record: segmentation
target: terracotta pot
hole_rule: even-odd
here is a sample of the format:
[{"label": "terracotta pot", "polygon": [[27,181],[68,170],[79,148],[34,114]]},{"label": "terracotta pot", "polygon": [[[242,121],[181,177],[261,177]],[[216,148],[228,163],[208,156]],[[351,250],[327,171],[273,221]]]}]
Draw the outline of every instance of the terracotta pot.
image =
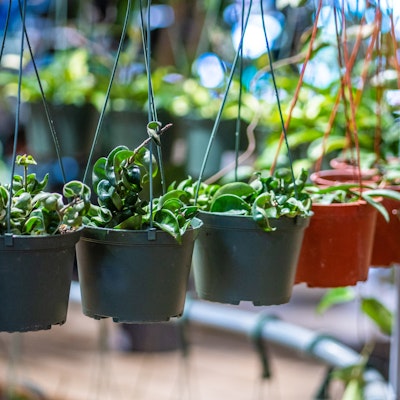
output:
[{"label": "terracotta pot", "polygon": [[[400,209],[400,202],[395,200],[382,198],[382,203],[388,211],[390,218],[389,222],[386,222],[382,215],[378,213],[376,225],[375,236],[372,255],[371,265],[378,267],[390,266],[395,263],[400,263],[400,247],[399,243],[400,233],[400,216],[398,213]],[[400,187],[396,186],[390,186],[385,188],[390,190],[400,191]]]},{"label": "terracotta pot", "polygon": [[[310,180],[314,183],[319,186],[331,186],[335,184],[354,183],[359,183],[358,171],[353,169],[333,169],[331,170],[323,170],[315,172],[310,175]],[[379,178],[374,170],[361,170],[361,177],[362,183],[368,186],[376,186],[377,182]]]},{"label": "terracotta pot", "polygon": [[[343,170],[343,169],[351,171],[355,171],[356,174],[358,170],[358,169],[357,165],[351,160],[344,158],[339,157],[332,159],[329,164],[333,168],[331,169],[339,170]],[[362,168],[361,170],[363,174],[364,173],[374,175],[378,173],[378,171],[375,167],[375,169],[371,168],[371,169]]]},{"label": "terracotta pot", "polygon": [[377,210],[367,203],[361,201],[352,203],[324,205],[314,204],[312,208],[314,214],[310,221],[310,225],[305,233],[299,259],[295,283],[305,283],[311,287],[338,287],[355,285],[358,281],[365,281],[368,276],[368,272],[371,261],[372,249],[376,224]]}]

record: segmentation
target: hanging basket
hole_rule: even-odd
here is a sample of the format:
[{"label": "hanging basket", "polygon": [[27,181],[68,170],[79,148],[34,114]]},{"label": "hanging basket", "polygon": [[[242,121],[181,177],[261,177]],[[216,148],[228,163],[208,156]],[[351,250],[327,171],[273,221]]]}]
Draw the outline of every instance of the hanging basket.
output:
[{"label": "hanging basket", "polygon": [[70,287],[75,257],[75,245],[79,239],[81,230],[65,234],[50,236],[16,236],[10,237],[0,236],[0,291],[1,295],[0,314],[0,331],[11,332],[23,332],[50,329],[52,325],[62,325],[66,320]]},{"label": "hanging basket", "polygon": [[[400,203],[397,201],[392,199],[382,198],[382,204],[388,211],[390,218],[389,222],[386,222],[384,218],[379,213],[377,217],[375,233],[372,255],[371,265],[377,267],[387,267],[400,262],[400,247],[399,243],[400,233]],[[389,186],[385,188],[400,192],[400,188],[397,186]]]},{"label": "hanging basket", "polygon": [[363,201],[350,203],[342,203],[326,205],[313,204],[312,209],[314,213],[309,226],[305,234],[297,268],[296,283],[305,283],[311,287],[322,287],[326,288],[333,287],[352,286],[358,282],[367,280],[372,252],[377,214],[377,209]]},{"label": "hanging basket", "polygon": [[309,218],[287,218],[271,219],[269,223],[277,229],[271,232],[264,232],[251,217],[204,212],[200,212],[199,216],[204,224],[195,246],[194,260],[193,265],[196,290],[200,298],[211,301],[223,303],[238,304],[242,301],[251,301],[255,305],[267,305],[287,303],[290,299],[295,276],[297,262],[305,229],[309,223]]},{"label": "hanging basket", "polygon": [[172,236],[162,231],[155,231],[155,240],[149,240],[149,231],[139,231],[117,230],[91,227],[85,228],[77,247],[78,274],[81,288],[83,314],[96,319],[111,317],[116,322],[133,323],[166,321],[173,317],[182,316],[185,301],[194,243],[202,221],[194,220],[192,228],[188,229],[182,238],[182,244],[178,244]]}]

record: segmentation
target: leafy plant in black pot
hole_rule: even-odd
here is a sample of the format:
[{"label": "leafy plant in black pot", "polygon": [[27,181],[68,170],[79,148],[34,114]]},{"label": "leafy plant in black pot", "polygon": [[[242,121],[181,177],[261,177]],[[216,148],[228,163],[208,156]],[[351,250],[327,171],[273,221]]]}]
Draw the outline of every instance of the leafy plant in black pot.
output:
[{"label": "leafy plant in black pot", "polygon": [[[85,220],[86,227],[77,248],[79,278],[81,283],[83,313],[94,318],[112,317],[116,322],[143,322],[164,321],[182,314],[184,305],[194,243],[201,222],[195,218],[198,208],[189,202],[189,197],[182,191],[169,192],[155,199],[144,200],[140,197],[143,188],[157,171],[149,152],[144,146],[152,139],[150,137],[133,151],[124,146],[118,146],[111,151],[108,156],[99,158],[95,163],[93,169],[93,188],[98,197],[98,206],[93,206]],[[148,132],[158,131],[159,127],[157,123],[149,123]]]},{"label": "leafy plant in black pot", "polygon": [[[304,191],[308,173],[304,171],[294,180],[290,169],[279,169],[273,174],[262,172],[255,173],[250,183],[236,182],[219,185],[194,184],[195,200],[201,209],[199,216],[204,224],[195,246],[194,267],[194,276],[197,293],[203,299],[225,303],[237,304],[241,301],[251,301],[256,305],[282,304],[290,300],[297,262],[305,229],[309,223],[311,203],[310,197]],[[193,193],[193,185],[188,185],[185,191]]]},{"label": "leafy plant in black pot", "polygon": [[70,181],[63,186],[63,194],[45,191],[48,181],[48,174],[40,181],[35,173],[29,173],[28,168],[36,163],[31,155],[16,156],[16,164],[23,168],[22,175],[14,174],[12,184],[0,185],[0,250],[1,254],[0,265],[0,290],[3,298],[0,316],[0,331],[29,331],[47,329],[56,324],[63,324],[66,319],[70,286],[75,256],[75,245],[80,236],[83,217],[90,208],[90,188],[80,181]]}]

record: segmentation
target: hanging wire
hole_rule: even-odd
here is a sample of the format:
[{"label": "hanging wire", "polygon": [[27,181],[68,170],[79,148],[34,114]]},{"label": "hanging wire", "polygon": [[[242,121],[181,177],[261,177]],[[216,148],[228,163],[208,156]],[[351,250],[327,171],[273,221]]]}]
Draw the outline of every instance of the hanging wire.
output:
[{"label": "hanging wire", "polygon": [[24,31],[26,12],[26,0],[23,0],[23,4],[19,0],[19,6],[21,14],[21,18],[22,26],[21,30],[20,49],[20,57],[18,77],[17,101],[16,106],[16,112],[14,132],[14,137],[12,159],[9,197],[8,201],[7,224],[7,232],[11,234],[11,213],[12,201],[13,183],[13,179],[15,172],[15,162],[17,153],[18,137],[20,115],[21,97],[22,74],[23,66],[24,42]]},{"label": "hanging wire", "polygon": [[[66,182],[66,176],[64,167],[62,161],[60,146],[54,125],[53,119],[52,119],[47,101],[37,66],[27,31],[25,21],[23,24],[23,29],[27,46],[29,51],[36,78],[38,84],[41,97],[46,117],[55,148],[56,153],[61,172],[62,178],[65,185]],[[21,0],[19,0],[19,5],[21,5]],[[21,19],[22,21],[22,14]],[[21,11],[21,6],[20,10]]]},{"label": "hanging wire", "polygon": [[[153,92],[151,76],[150,62],[151,54],[151,40],[150,36],[151,32],[150,10],[151,4],[151,0],[148,0],[147,7],[147,30],[146,32],[147,46],[144,47],[144,52],[147,56],[146,61],[146,66],[148,82],[148,91],[149,113],[149,120],[153,115],[156,119],[156,111],[154,107]],[[154,198],[153,189],[153,166],[152,162],[153,158],[153,140],[150,143],[150,161],[149,170],[150,210],[150,230],[154,229],[153,224],[153,196]]]},{"label": "hanging wire", "polygon": [[[377,14],[375,17],[374,29],[371,36],[370,42],[366,51],[366,56],[365,56],[363,69],[361,73],[360,83],[355,94],[355,98],[354,102],[356,107],[358,107],[360,103],[365,84],[369,66],[371,62],[373,49],[378,36],[379,36],[379,25],[376,23],[378,16]],[[339,90],[337,94],[333,108],[328,121],[327,128],[324,133],[321,154],[319,158],[316,162],[315,170],[317,171],[321,169],[322,160],[325,153],[327,140],[331,131],[338,111],[339,105],[343,95],[343,91]],[[353,45],[352,53],[348,61],[348,69],[352,70],[356,61],[359,49],[360,49],[363,39],[363,28],[366,22],[364,15],[361,21],[354,46]]]},{"label": "hanging wire", "polygon": [[[306,68],[311,57],[318,29],[318,22],[323,3],[322,0],[319,0],[312,31],[309,44],[308,49],[305,55],[298,82],[291,102],[289,108],[285,125],[286,130],[290,129],[289,128],[293,112],[298,100],[299,96],[300,90],[302,86]],[[276,153],[271,167],[271,171],[274,170],[278,160],[279,153],[283,143],[285,133],[281,132]],[[303,60],[296,58],[299,56],[295,56],[289,58],[290,63],[300,62]],[[279,61],[274,63],[276,66],[279,62]]]},{"label": "hanging wire", "polygon": [[282,112],[280,100],[274,71],[271,52],[266,29],[264,13],[263,6],[263,1],[261,0],[260,5],[262,21],[263,30],[267,49],[270,69],[271,76],[272,78],[277,105],[281,123],[282,127],[282,131],[284,135],[284,138],[287,149],[289,161],[290,170],[294,187],[295,197],[298,198],[298,192],[295,178],[293,168],[293,163],[292,156],[290,148],[288,141],[287,132]]},{"label": "hanging wire", "polygon": [[223,97],[216,117],[206,150],[201,167],[195,193],[194,200],[195,205],[199,194],[200,187],[203,177],[208,158],[219,126],[222,114],[228,95],[229,91],[233,78],[234,73],[239,59],[241,55],[241,49],[243,45],[244,36],[251,12],[252,4],[253,0],[249,0],[248,11],[246,17],[237,51],[233,62],[231,70]]},{"label": "hanging wire", "polygon": [[4,32],[3,36],[2,41],[0,52],[0,61],[1,63],[3,53],[4,51],[6,38],[8,29],[11,11],[12,5],[12,0],[9,0],[9,4],[7,12],[5,24],[4,28]]},{"label": "hanging wire", "polygon": [[[148,121],[154,121],[158,122],[157,109],[155,102],[155,98],[152,80],[150,60],[151,60],[151,42],[150,38],[151,34],[151,1],[148,2],[147,9],[147,28],[145,32],[144,27],[142,0],[140,0],[140,14],[142,38],[146,71],[148,82]],[[165,174],[163,164],[162,147],[157,145],[157,154],[163,194],[166,192],[166,185]],[[152,173],[150,176],[150,190],[152,191],[153,186]],[[151,155],[152,160],[153,148],[153,144],[151,143],[149,148]],[[152,195],[150,197],[152,200]]]},{"label": "hanging wire", "polygon": [[[240,49],[239,77],[239,84],[238,107],[238,112],[236,120],[235,141],[235,167],[234,171],[235,181],[239,180],[238,179],[239,154],[240,139],[241,123],[241,114],[242,96],[243,82],[242,84],[243,72],[243,46],[241,46]],[[241,26],[241,33],[243,36],[244,26],[244,18],[245,0],[242,0]]]},{"label": "hanging wire", "polygon": [[127,0],[127,7],[121,35],[119,44],[114,62],[108,87],[106,92],[106,96],[104,102],[99,118],[94,137],[85,169],[83,178],[83,182],[86,183],[90,165],[92,159],[94,155],[94,152],[100,133],[109,98],[117,67],[122,48],[126,34],[128,24],[130,15],[131,7],[131,0]]}]

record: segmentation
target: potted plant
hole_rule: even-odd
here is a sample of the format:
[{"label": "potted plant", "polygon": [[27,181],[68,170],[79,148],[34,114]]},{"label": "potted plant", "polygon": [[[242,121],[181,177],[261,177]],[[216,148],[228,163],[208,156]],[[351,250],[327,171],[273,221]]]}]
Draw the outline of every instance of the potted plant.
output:
[{"label": "potted plant", "polygon": [[[171,191],[159,197],[148,200],[141,198],[143,187],[157,170],[150,163],[150,155],[145,146],[151,139],[149,138],[132,151],[125,146],[118,146],[111,151],[108,156],[99,158],[95,163],[93,169],[93,189],[97,196],[98,206],[93,205],[85,221],[86,226],[77,245],[78,274],[81,287],[83,313],[95,319],[110,317],[116,322],[123,322],[127,323],[165,321],[182,314],[184,306],[194,244],[201,222],[195,218],[197,207],[190,204],[184,191]],[[150,122],[149,127],[159,126]]]},{"label": "potted plant", "polygon": [[[382,203],[388,211],[389,215],[389,221],[387,221],[379,214],[377,218],[375,235],[371,261],[371,265],[377,267],[389,267],[396,263],[400,263],[400,249],[398,245],[397,238],[400,233],[400,221],[399,216],[400,204],[397,199],[387,198],[383,198]],[[398,192],[400,191],[400,164],[398,158],[390,157],[384,162],[380,162],[377,167],[381,178],[378,186]]]},{"label": "potted plant", "polygon": [[[52,137],[48,134],[49,126],[43,106],[44,94],[54,123],[63,156],[73,157],[80,163],[84,160],[90,145],[90,140],[98,115],[97,108],[101,98],[96,86],[97,82],[95,71],[101,63],[100,59],[83,48],[71,48],[63,51],[58,50],[52,55],[40,60],[40,68],[38,67],[43,94],[34,69],[31,62],[25,67],[21,86],[21,100],[23,104],[21,119],[25,132],[26,147],[29,154],[34,154],[37,161],[42,162],[52,161],[57,158]],[[15,70],[11,68],[7,71],[3,71],[1,80],[3,84],[2,91],[8,98],[16,98],[18,94],[18,65],[15,65]],[[35,64],[39,65],[38,59]]]},{"label": "potted plant", "polygon": [[[224,87],[211,89],[203,86],[197,77],[186,77],[180,74],[174,74],[166,84],[165,90],[169,95],[169,101],[164,103],[174,123],[177,127],[178,137],[184,142],[186,154],[185,161],[185,174],[196,178],[199,177],[203,156],[197,149],[206,149],[224,94]],[[218,128],[218,134],[215,138],[204,172],[204,176],[209,177],[221,170],[223,155],[235,148],[235,135],[238,111],[238,100],[240,87],[239,80],[235,77],[230,85],[229,96],[221,114],[221,118]],[[241,99],[241,116],[243,121],[249,123],[253,116],[253,108],[256,102],[255,98],[248,92],[243,92]],[[247,142],[242,136],[239,144],[241,150],[246,148]]]},{"label": "potted plant", "polygon": [[0,185],[0,289],[2,296],[0,319],[0,331],[14,332],[47,329],[56,324],[63,324],[66,319],[70,286],[75,256],[75,245],[80,236],[83,215],[90,209],[90,188],[79,181],[71,181],[64,185],[62,194],[44,191],[49,179],[48,174],[40,181],[35,173],[29,173],[28,168],[36,163],[31,155],[16,156],[16,164],[24,169],[21,175],[15,174],[10,185]]},{"label": "potted plant", "polygon": [[335,287],[350,286],[367,279],[370,265],[375,234],[376,221],[379,210],[385,220],[389,221],[389,216],[382,202],[383,198],[400,200],[400,195],[392,190],[362,187],[355,183],[321,187],[310,185],[305,188],[311,196],[313,216],[309,226],[305,234],[296,273],[296,283],[305,283],[311,287]]},{"label": "potted plant", "polygon": [[[193,263],[195,287],[200,298],[223,303],[238,304],[242,301],[251,301],[255,305],[282,304],[290,300],[297,262],[304,232],[309,223],[311,202],[310,197],[303,190],[308,174],[303,171],[294,182],[289,169],[279,169],[272,175],[257,171],[249,183],[233,182],[222,185],[207,185],[203,182],[198,188],[197,203],[200,209],[199,217],[204,223],[195,245],[195,250]],[[190,193],[197,184],[193,185],[190,181],[178,187]]]}]

